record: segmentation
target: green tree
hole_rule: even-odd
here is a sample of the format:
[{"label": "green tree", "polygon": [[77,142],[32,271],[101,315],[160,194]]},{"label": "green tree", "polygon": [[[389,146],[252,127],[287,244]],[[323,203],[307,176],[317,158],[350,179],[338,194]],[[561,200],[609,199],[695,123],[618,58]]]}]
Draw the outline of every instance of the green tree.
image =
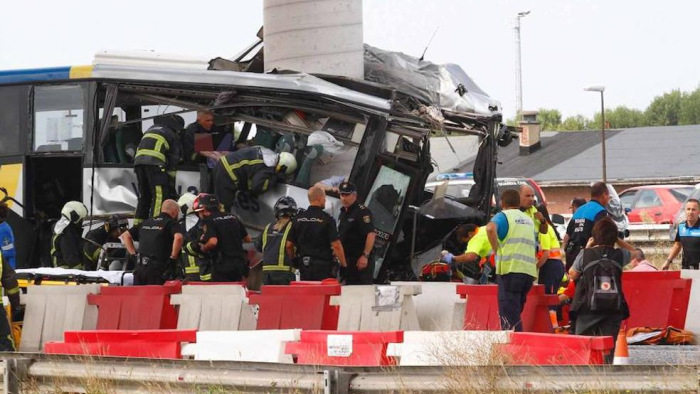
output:
[{"label": "green tree", "polygon": [[558,130],[563,131],[575,131],[586,130],[588,125],[590,121],[582,115],[579,115],[567,117],[559,126]]},{"label": "green tree", "polygon": [[700,86],[693,91],[693,92],[685,94],[681,103],[680,116],[679,120],[679,124],[684,125],[691,125],[700,124]]},{"label": "green tree", "polygon": [[671,126],[679,124],[679,118],[681,111],[681,104],[683,100],[684,93],[677,89],[660,96],[655,97],[646,109],[645,112],[646,117],[650,125],[655,126]]},{"label": "green tree", "polygon": [[546,130],[553,131],[558,129],[561,123],[562,117],[561,112],[556,109],[552,109],[540,108],[538,111],[538,118],[540,125],[542,131]]},{"label": "green tree", "polygon": [[[644,112],[623,106],[620,106],[613,109],[606,110],[605,114],[606,128],[615,128],[613,129],[639,127],[648,126]],[[590,128],[599,129],[601,124],[601,117],[600,112],[594,114],[594,116],[590,124]]]}]

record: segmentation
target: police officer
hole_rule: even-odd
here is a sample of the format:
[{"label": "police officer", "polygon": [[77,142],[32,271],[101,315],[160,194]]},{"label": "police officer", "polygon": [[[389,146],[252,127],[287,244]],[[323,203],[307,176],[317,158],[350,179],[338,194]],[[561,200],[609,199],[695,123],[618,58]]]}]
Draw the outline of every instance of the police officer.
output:
[{"label": "police officer", "polygon": [[591,188],[591,200],[583,205],[575,211],[567,227],[566,234],[562,242],[566,253],[566,271],[568,272],[579,253],[586,245],[592,234],[594,223],[603,218],[608,216],[606,206],[610,200],[610,195],[607,186],[604,182],[597,182]]},{"label": "police officer", "polygon": [[302,280],[311,280],[316,281],[334,277],[334,262],[333,255],[338,258],[341,267],[347,267],[343,246],[339,238],[335,220],[330,215],[323,211],[326,199],[324,190],[315,186],[310,188],[308,192],[309,206],[307,210],[298,214],[293,223],[286,246],[288,255],[296,257]]},{"label": "police officer", "polygon": [[683,250],[681,269],[698,269],[700,264],[700,222],[699,218],[700,208],[700,202],[696,199],[688,199],[684,205],[684,210],[687,220],[679,224],[672,248],[666,261],[662,266],[662,270],[667,270],[675,257]]},{"label": "police officer", "polygon": [[134,223],[136,225],[146,218],[158,215],[161,211],[161,204],[166,199],[176,198],[175,185],[174,179],[176,167],[180,160],[181,152],[180,141],[178,133],[184,125],[184,121],[180,116],[171,115],[167,116],[160,116],[154,119],[154,125],[145,132],[139,144],[134,161],[134,171],[137,177],[139,193]]},{"label": "police officer", "polygon": [[349,285],[365,285],[373,283],[374,261],[371,255],[374,245],[376,235],[372,221],[372,212],[358,201],[356,187],[352,182],[342,182],[338,188],[342,206],[339,218],[339,236],[345,252],[347,267],[341,271],[344,282]]},{"label": "police officer", "polygon": [[[6,260],[0,255],[0,282],[4,291],[10,302],[11,306],[12,319],[15,321],[21,321],[23,318],[23,308],[20,304],[20,291],[15,272]],[[0,317],[0,351],[15,351],[15,347],[11,328],[3,307],[3,311]],[[2,301],[0,297],[0,308],[2,305]]]},{"label": "police officer", "polygon": [[255,246],[257,250],[263,253],[262,263],[263,279],[263,285],[286,285],[295,280],[294,268],[292,262],[292,256],[286,253],[286,245],[292,226],[292,221],[297,213],[297,206],[296,201],[291,197],[285,196],[278,199],[274,206],[276,221],[267,225],[255,242]]},{"label": "police officer", "polygon": [[200,194],[195,201],[193,210],[199,214],[204,234],[199,245],[199,251],[206,253],[211,253],[215,256],[210,279],[215,282],[235,282],[242,281],[248,274],[249,269],[243,246],[243,242],[250,243],[252,239],[240,221],[232,213],[222,213],[217,196],[210,194]]},{"label": "police officer", "polygon": [[253,196],[263,193],[276,184],[279,176],[289,175],[293,174],[297,167],[297,163],[293,154],[286,152],[278,153],[266,148],[257,146],[239,150],[221,157],[213,171],[214,191],[224,206],[225,211],[229,212],[235,201],[237,190]]},{"label": "police officer", "polygon": [[208,256],[200,250],[198,245],[201,240],[203,233],[199,218],[194,211],[194,204],[196,197],[193,193],[186,192],[179,198],[178,203],[182,215],[179,223],[183,231],[184,237],[182,252],[180,260],[185,279],[187,281],[201,281],[200,270],[211,265]]},{"label": "police officer", "polygon": [[179,208],[175,200],[165,200],[162,204],[160,215],[146,220],[123,233],[121,239],[130,254],[135,254],[134,240],[139,241],[139,254],[134,272],[134,285],[162,285],[166,279],[172,279],[173,274],[179,266],[178,260],[183,239],[180,227],[177,221]]},{"label": "police officer", "polygon": [[82,229],[82,224],[83,220],[87,215],[87,209],[83,203],[78,201],[69,201],[63,207],[61,211],[61,217],[54,226],[51,251],[51,256],[54,267],[77,269],[82,269],[82,252],[83,248]]},{"label": "police officer", "polygon": [[537,242],[535,235],[535,227],[532,219],[527,214],[520,211],[520,196],[518,190],[506,189],[501,196],[501,205],[503,210],[494,216],[486,227],[488,238],[496,256],[496,273],[499,277],[498,282],[498,296],[499,314],[501,318],[501,329],[508,330],[522,331],[521,315],[527,295],[537,276],[537,263],[535,255]]},{"label": "police officer", "polygon": [[[86,235],[83,250],[83,264],[85,270],[95,270],[96,268],[109,269],[109,266],[97,267],[99,256],[103,246],[107,243],[120,243],[119,237],[128,227],[128,222],[127,218],[121,215],[111,215],[104,225],[89,231]],[[126,251],[122,250],[109,250],[106,261],[109,264],[110,259],[123,259],[126,255]],[[113,269],[128,269],[125,267],[113,267]]]}]

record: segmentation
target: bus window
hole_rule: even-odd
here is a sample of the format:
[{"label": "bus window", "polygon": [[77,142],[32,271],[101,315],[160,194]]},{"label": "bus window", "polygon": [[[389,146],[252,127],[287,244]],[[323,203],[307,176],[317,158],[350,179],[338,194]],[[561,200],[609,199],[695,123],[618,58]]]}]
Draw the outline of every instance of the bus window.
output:
[{"label": "bus window", "polygon": [[83,87],[76,85],[62,85],[60,86],[38,86],[34,88],[34,135],[33,150],[39,152],[62,151],[81,151],[84,133],[84,99],[85,93]]},{"label": "bus window", "polygon": [[386,166],[382,166],[378,174],[368,195],[365,205],[369,208],[372,213],[375,227],[379,230],[388,233],[393,233],[405,197],[410,183],[410,176],[397,171]]},{"label": "bus window", "polygon": [[12,86],[0,88],[0,107],[1,111],[0,118],[0,134],[2,141],[0,144],[0,155],[4,155],[21,154],[22,147],[20,137],[26,134],[26,130],[22,130],[28,115],[28,100],[29,88],[25,86]]}]

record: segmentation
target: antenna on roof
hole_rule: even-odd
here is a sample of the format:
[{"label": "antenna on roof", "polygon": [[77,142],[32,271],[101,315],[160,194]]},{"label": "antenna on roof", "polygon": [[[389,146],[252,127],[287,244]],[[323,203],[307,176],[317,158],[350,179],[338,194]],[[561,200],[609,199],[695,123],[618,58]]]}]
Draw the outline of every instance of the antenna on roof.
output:
[{"label": "antenna on roof", "polygon": [[439,25],[438,25],[432,35],[421,56],[419,59],[419,61],[423,61],[426,53],[436,34],[439,29]]}]

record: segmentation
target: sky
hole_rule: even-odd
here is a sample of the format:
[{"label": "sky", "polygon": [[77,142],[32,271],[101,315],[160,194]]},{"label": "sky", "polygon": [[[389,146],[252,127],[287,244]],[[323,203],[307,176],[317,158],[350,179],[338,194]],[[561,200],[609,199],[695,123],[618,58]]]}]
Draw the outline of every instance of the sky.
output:
[{"label": "sky", "polygon": [[[700,1],[592,0],[363,0],[364,42],[374,46],[419,56],[435,30],[436,34],[426,54],[426,59],[434,62],[459,64],[489,95],[501,101],[505,117],[515,115],[515,15],[521,11],[532,11],[522,21],[521,33],[522,47],[523,109],[558,108],[564,117],[579,114],[591,117],[601,107],[598,94],[583,91],[584,86],[604,85],[606,109],[622,105],[643,110],[654,97],[673,89],[692,90],[700,85],[700,60],[695,27],[700,10]],[[263,0],[140,1],[25,0],[4,2],[2,9],[3,22],[0,26],[0,70],[89,64],[98,50],[144,50],[198,57],[231,57],[254,40],[263,19]]]}]

